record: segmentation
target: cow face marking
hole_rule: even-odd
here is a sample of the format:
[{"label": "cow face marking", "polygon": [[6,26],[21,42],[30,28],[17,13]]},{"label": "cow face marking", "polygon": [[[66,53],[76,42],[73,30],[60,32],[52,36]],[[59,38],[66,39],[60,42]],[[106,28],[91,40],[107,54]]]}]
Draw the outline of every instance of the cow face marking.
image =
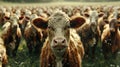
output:
[{"label": "cow face marking", "polygon": [[90,11],[90,22],[93,24],[97,25],[97,21],[98,15],[97,11]]},{"label": "cow face marking", "polygon": [[11,25],[12,31],[13,32],[14,32],[18,29],[16,28],[19,27],[18,22],[19,19],[17,15],[12,15],[10,18]]},{"label": "cow face marking", "polygon": [[96,32],[98,23],[98,18],[103,16],[104,14],[103,13],[99,13],[95,10],[91,10],[93,11],[88,11],[90,12],[86,15],[88,15],[88,19],[87,19],[91,26],[91,30],[94,32]]}]

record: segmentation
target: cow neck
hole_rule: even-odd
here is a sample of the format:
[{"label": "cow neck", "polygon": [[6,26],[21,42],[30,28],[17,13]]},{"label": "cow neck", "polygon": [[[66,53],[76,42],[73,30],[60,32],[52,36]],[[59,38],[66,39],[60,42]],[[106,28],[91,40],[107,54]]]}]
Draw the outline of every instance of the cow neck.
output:
[{"label": "cow neck", "polygon": [[63,67],[79,67],[80,65],[79,66],[80,62],[79,60],[81,59],[77,57],[79,56],[76,54],[80,54],[79,53],[77,49],[77,46],[75,46],[76,44],[71,40],[70,39],[70,43],[68,48],[64,56],[64,58],[62,62],[63,63]]},{"label": "cow neck", "polygon": [[110,38],[114,40],[110,42],[112,43],[112,45],[116,43],[115,41],[116,41],[118,33],[119,33],[119,28],[117,27],[115,27],[115,32],[110,32]]},{"label": "cow neck", "polygon": [[[78,52],[78,50],[73,41],[70,40],[70,42],[68,48],[66,50],[65,54],[63,55],[62,66],[63,67],[80,67],[80,61],[81,59],[76,55],[80,54]],[[56,67],[56,63],[57,64],[55,60],[56,58],[53,52],[52,51],[49,40],[48,36],[47,38],[42,49],[43,50],[42,55],[45,55],[43,59],[43,56],[41,56],[41,58],[43,61],[43,66],[46,67],[48,65],[50,67]],[[59,64],[61,64],[60,62]],[[45,62],[47,63],[44,63]]]}]

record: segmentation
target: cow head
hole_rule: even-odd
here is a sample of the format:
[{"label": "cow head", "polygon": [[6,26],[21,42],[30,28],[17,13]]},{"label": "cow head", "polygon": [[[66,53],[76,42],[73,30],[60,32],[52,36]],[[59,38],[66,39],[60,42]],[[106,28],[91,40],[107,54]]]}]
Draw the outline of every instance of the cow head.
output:
[{"label": "cow head", "polygon": [[115,32],[117,29],[119,25],[120,20],[119,19],[120,17],[119,16],[120,14],[117,8],[114,8],[114,10],[112,16],[109,21],[110,23],[109,24],[110,28],[110,32]]},{"label": "cow head", "polygon": [[50,45],[55,54],[55,55],[59,56],[63,55],[63,54],[68,46],[69,46],[70,34],[70,28],[77,28],[81,26],[81,25],[85,23],[85,19],[84,18],[79,16],[75,17],[75,16],[71,18],[67,17],[69,16],[64,13],[65,12],[59,11],[55,11],[57,12],[53,13],[53,15],[49,16],[51,17],[47,19],[39,18],[34,19],[32,23],[35,28],[45,29],[43,30],[47,29],[49,41],[50,43]]},{"label": "cow head", "polygon": [[10,26],[12,34],[13,36],[13,34],[17,34],[18,37],[21,37],[21,31],[19,27],[18,20],[19,22],[19,18],[16,14],[12,14],[14,15],[11,15],[10,20],[11,25]]},{"label": "cow head", "polygon": [[104,14],[103,13],[99,13],[95,10],[91,10],[93,11],[89,11],[89,13],[86,13],[84,14],[86,18],[89,18],[87,19],[88,21],[91,25],[91,29],[94,31],[96,31],[98,23],[98,18],[103,16]]},{"label": "cow head", "polygon": [[110,32],[112,33],[116,31],[120,25],[120,21],[114,18],[112,18],[109,22]]}]

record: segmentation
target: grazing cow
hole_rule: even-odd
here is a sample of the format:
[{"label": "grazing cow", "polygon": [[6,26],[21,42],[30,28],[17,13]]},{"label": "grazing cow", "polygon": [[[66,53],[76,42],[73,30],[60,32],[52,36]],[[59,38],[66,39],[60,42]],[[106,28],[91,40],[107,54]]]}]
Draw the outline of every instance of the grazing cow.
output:
[{"label": "grazing cow", "polygon": [[90,11],[90,12],[85,14],[85,16],[87,19],[86,18],[86,23],[82,25],[78,30],[77,28],[77,33],[78,33],[80,37],[81,35],[81,40],[83,43],[85,50],[85,55],[86,53],[85,57],[91,56],[89,57],[94,57],[95,53],[95,49],[97,45],[100,35],[100,34],[97,23],[99,22],[97,22],[98,18],[102,16],[102,13],[98,14],[99,13],[95,10],[92,11]]},{"label": "grazing cow", "polygon": [[18,23],[18,17],[15,15],[11,15],[10,20],[10,21],[5,23],[3,26],[2,36],[1,36],[4,41],[4,42],[7,52],[8,56],[9,54],[10,56],[12,51],[12,56],[16,56],[16,54],[21,38],[21,33]]},{"label": "grazing cow", "polygon": [[49,19],[39,18],[34,19],[32,23],[34,27],[37,27],[35,28],[40,29],[47,30],[48,36],[45,42],[44,43],[40,57],[41,58],[40,61],[40,66],[43,67],[81,67],[82,58],[84,55],[84,49],[81,41],[79,37],[76,32],[75,30],[75,33],[71,31],[71,28],[77,28],[81,26],[81,25],[85,23],[85,19],[84,18],[79,16],[75,16],[71,18],[67,17],[69,16],[67,15],[63,12],[59,10],[56,11],[51,15]]},{"label": "grazing cow", "polygon": [[116,20],[118,19],[114,17],[110,19],[109,24],[106,24],[104,28],[105,28],[103,31],[102,35],[101,36],[102,45],[103,53],[105,59],[109,59],[111,57],[116,58],[117,53],[120,49],[120,30],[119,32],[120,21],[118,20]]},{"label": "grazing cow", "polygon": [[5,66],[8,62],[7,58],[6,49],[4,45],[4,40],[3,42],[2,38],[0,38],[0,67],[5,67]]}]

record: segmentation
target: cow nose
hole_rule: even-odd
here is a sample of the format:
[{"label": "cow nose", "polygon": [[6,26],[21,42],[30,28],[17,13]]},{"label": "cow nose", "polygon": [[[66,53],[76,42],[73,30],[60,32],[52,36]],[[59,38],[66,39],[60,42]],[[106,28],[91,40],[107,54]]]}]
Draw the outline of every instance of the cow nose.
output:
[{"label": "cow nose", "polygon": [[55,49],[59,51],[60,51],[67,47],[66,40],[65,38],[55,38],[53,41],[53,45],[54,43],[53,48]]},{"label": "cow nose", "polygon": [[17,25],[14,25],[11,27],[16,28],[17,28]]},{"label": "cow nose", "polygon": [[114,28],[110,28],[110,32],[115,32],[115,29]]},{"label": "cow nose", "polygon": [[65,39],[63,38],[56,38],[58,39],[54,39],[54,43],[58,44],[62,43],[60,44],[65,43]]},{"label": "cow nose", "polygon": [[94,26],[96,25],[96,22],[91,22],[91,25]]}]

